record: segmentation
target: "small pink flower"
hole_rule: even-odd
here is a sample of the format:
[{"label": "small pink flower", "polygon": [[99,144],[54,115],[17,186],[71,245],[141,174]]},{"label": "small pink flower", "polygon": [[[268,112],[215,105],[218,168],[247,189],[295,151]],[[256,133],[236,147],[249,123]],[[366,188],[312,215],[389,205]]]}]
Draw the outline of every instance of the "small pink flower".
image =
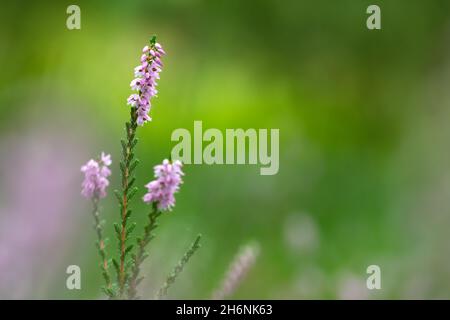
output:
[{"label": "small pink flower", "polygon": [[155,47],[157,50],[161,55],[165,55],[166,53],[162,47],[158,42],[157,44],[156,42]]},{"label": "small pink flower", "polygon": [[105,166],[110,166],[112,162],[111,157],[111,155],[110,154],[106,155],[103,151],[101,154],[101,160]]},{"label": "small pink flower", "polygon": [[133,107],[136,107],[138,103],[139,99],[139,95],[135,94],[133,94],[128,98],[127,103],[127,104]]}]

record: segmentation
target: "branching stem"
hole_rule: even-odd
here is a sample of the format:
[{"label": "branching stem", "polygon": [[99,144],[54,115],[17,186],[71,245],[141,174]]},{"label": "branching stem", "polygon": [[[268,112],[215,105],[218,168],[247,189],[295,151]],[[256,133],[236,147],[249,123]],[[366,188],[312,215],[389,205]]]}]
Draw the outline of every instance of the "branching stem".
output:
[{"label": "branching stem", "polygon": [[109,272],[108,262],[106,250],[106,242],[105,244],[106,239],[103,238],[103,233],[102,224],[100,220],[99,213],[99,206],[98,208],[99,198],[95,196],[92,200],[93,204],[93,209],[92,214],[94,218],[94,228],[96,232],[97,238],[97,246],[98,250],[101,260],[100,266],[104,280],[106,285],[105,290],[108,296],[112,297],[113,295],[111,291],[111,285],[112,287],[111,278]]},{"label": "branching stem", "polygon": [[143,262],[148,256],[145,250],[148,244],[154,237],[153,231],[158,227],[157,219],[161,214],[162,212],[158,210],[156,204],[154,204],[153,209],[148,216],[148,223],[144,229],[144,234],[142,238],[137,239],[138,248],[136,255],[133,256],[133,266],[131,274],[129,281],[128,292],[128,299],[135,299],[137,292],[137,287],[140,282],[143,278],[139,278],[140,267]]}]

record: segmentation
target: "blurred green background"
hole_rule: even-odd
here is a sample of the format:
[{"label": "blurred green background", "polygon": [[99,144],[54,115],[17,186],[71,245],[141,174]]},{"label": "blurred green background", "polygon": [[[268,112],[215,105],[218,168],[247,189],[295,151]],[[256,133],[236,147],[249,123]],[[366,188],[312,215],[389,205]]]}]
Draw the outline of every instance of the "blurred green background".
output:
[{"label": "blurred green background", "polygon": [[[89,202],[80,196],[81,165],[102,151],[113,154],[112,187],[102,205],[111,242],[109,250],[115,252],[112,223],[120,218],[112,190],[119,187],[120,140],[128,113],[126,102],[134,67],[139,63],[140,51],[154,33],[167,51],[159,85],[159,97],[153,101],[152,122],[139,130],[137,186],[142,186],[153,178],[153,166],[169,155],[174,143],[169,140],[174,128],[193,129],[193,120],[203,120],[203,128],[280,128],[280,170],[276,176],[261,176],[256,165],[186,165],[186,175],[173,212],[163,216],[143,271],[147,276],[141,288],[141,296],[149,299],[198,233],[203,233],[203,245],[170,291],[169,298],[208,299],[219,284],[229,264],[241,246],[254,240],[261,248],[258,260],[232,298],[292,299],[379,298],[450,298],[450,253],[448,234],[450,223],[450,130],[447,122],[450,115],[450,2],[443,0],[356,1],[352,0],[280,1],[133,0],[129,1],[76,1],[2,2],[0,12],[0,298],[99,299],[101,280]],[[366,268],[373,263],[382,267],[382,290],[366,290]],[[82,272],[82,290],[66,290],[67,265],[80,265]],[[382,30],[366,29],[366,9],[371,3],[381,6]],[[81,7],[81,30],[66,29],[66,7],[72,3]],[[134,219],[138,224],[136,235],[141,232],[149,207],[135,200]]]}]

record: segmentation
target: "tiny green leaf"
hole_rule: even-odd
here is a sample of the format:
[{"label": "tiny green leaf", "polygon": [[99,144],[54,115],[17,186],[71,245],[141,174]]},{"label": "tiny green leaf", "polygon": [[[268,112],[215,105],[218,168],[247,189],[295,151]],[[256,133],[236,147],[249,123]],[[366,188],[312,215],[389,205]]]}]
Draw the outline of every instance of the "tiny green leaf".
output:
[{"label": "tiny green leaf", "polygon": [[132,223],[134,224],[131,224],[128,228],[126,232],[127,237],[132,233],[135,228],[137,224],[136,223]]},{"label": "tiny green leaf", "polygon": [[135,187],[129,192],[128,196],[128,200],[131,200],[136,194],[138,190],[138,189],[139,188]]},{"label": "tiny green leaf", "polygon": [[114,223],[114,228],[117,234],[120,235],[121,231],[121,228],[118,223]]},{"label": "tiny green leaf", "polygon": [[129,171],[130,173],[133,172],[136,167],[139,163],[139,161],[140,160],[136,159],[131,163]]}]

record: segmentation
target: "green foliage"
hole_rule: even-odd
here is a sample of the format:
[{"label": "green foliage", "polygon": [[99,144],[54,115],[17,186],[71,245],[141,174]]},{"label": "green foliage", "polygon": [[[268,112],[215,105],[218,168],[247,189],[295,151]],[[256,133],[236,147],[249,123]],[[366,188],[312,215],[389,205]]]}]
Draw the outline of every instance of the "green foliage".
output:
[{"label": "green foliage", "polygon": [[128,285],[128,299],[136,299],[137,295],[137,287],[139,283],[143,280],[143,277],[139,277],[141,264],[148,256],[146,251],[146,247],[149,243],[154,237],[153,230],[158,226],[156,221],[161,214],[161,211],[158,210],[156,204],[153,204],[153,208],[148,217],[148,222],[144,229],[143,237],[138,237],[137,240],[138,250],[136,254],[132,256],[133,262],[132,270]]},{"label": "green foliage", "polygon": [[132,263],[128,258],[129,253],[133,250],[133,245],[127,245],[128,240],[136,225],[127,228],[127,223],[132,214],[132,210],[130,208],[129,202],[136,193],[138,189],[132,187],[135,181],[134,171],[139,161],[134,157],[134,149],[138,143],[135,137],[137,127],[136,118],[136,113],[134,108],[130,108],[130,121],[125,124],[126,140],[121,139],[122,153],[123,158],[120,164],[122,187],[122,193],[114,192],[118,194],[121,223],[114,225],[119,245],[119,251],[120,261],[116,269],[118,273],[118,284],[120,297],[122,297],[124,292],[125,292],[127,280],[129,277],[129,267]]},{"label": "green foliage", "polygon": [[96,245],[99,255],[101,259],[100,261],[100,265],[102,276],[105,282],[105,286],[103,288],[104,292],[111,298],[115,297],[115,293],[112,289],[112,283],[111,278],[109,272],[110,260],[107,259],[106,247],[108,240],[103,237],[103,233],[102,222],[99,218],[98,197],[93,198],[93,209],[92,213],[94,218],[95,223],[94,224],[94,228],[96,232],[97,238]]}]

